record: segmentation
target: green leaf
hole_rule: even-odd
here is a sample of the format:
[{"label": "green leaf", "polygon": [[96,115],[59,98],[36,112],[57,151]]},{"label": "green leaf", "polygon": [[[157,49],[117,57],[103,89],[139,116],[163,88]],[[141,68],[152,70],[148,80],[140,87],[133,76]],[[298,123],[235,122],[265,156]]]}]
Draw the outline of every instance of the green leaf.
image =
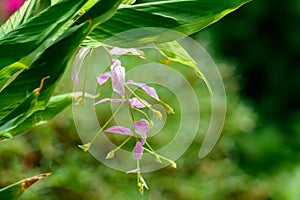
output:
[{"label": "green leaf", "polygon": [[45,177],[50,175],[50,173],[45,173],[29,178],[25,179],[11,185],[4,188],[0,189],[0,200],[16,200],[20,198],[20,197],[24,192],[27,189],[36,182],[40,180]]},{"label": "green leaf", "polygon": [[[32,115],[36,111],[44,109],[54,89],[65,69],[70,59],[74,54],[79,45],[90,29],[90,23],[85,23],[69,29],[66,33],[59,38],[53,45],[46,49],[32,65],[29,69],[25,70],[8,86],[0,93],[0,107],[2,108],[0,112],[0,119],[2,126],[5,126],[5,130],[10,130],[24,121],[24,117],[26,118]],[[46,77],[50,77],[43,84],[39,87],[41,80]],[[28,91],[32,91],[30,95],[28,97]],[[39,89],[38,94],[36,89],[37,87]],[[7,127],[7,123],[9,123],[10,127]],[[34,95],[34,98],[30,97]]]},{"label": "green leaf", "polygon": [[26,0],[20,8],[15,12],[13,14],[5,23],[0,26],[0,38],[1,38],[7,34],[9,32],[13,30],[19,26],[24,23],[31,17],[32,17],[39,1],[40,0]]},{"label": "green leaf", "polygon": [[151,31],[145,31],[138,34],[125,34],[121,36],[115,37],[113,41],[104,41],[107,39],[118,34],[135,28],[156,27],[170,29],[189,35],[194,33],[217,21],[229,13],[235,10],[250,0],[224,0],[220,1],[204,0],[172,0],[168,1],[161,1],[141,4],[122,6],[111,19],[97,27],[89,36],[87,41],[86,39],[83,45],[94,46],[98,46],[102,42],[113,46],[128,47],[133,47],[153,43],[161,43],[171,41],[177,39],[175,34],[174,38],[164,30],[160,32],[155,31],[151,33]]},{"label": "green leaf", "polygon": [[40,110],[34,113],[29,117],[25,119],[22,123],[20,123],[13,129],[7,132],[2,134],[2,136],[0,133],[0,139],[7,139],[7,135],[9,135],[9,137],[12,137],[28,131],[33,128],[43,124],[47,123],[59,113],[62,111],[72,103],[73,95],[72,93],[67,93],[69,94],[65,94],[51,97],[49,101],[43,110]]},{"label": "green leaf", "polygon": [[170,61],[177,62],[190,67],[193,68],[194,71],[197,76],[203,79],[207,86],[209,90],[211,95],[213,95],[211,87],[205,76],[202,73],[197,66],[197,63],[181,45],[179,42],[175,41],[172,41],[170,42],[158,44],[156,45],[158,50]]},{"label": "green leaf", "polygon": [[28,68],[27,66],[21,63],[17,62],[10,65],[0,70],[0,92],[12,82],[22,71]]},{"label": "green leaf", "polygon": [[122,4],[126,4],[130,5],[135,3],[137,1],[135,0],[122,0],[121,3]]},{"label": "green leaf", "polygon": [[[38,47],[43,43],[46,39],[50,41],[52,36],[69,20],[74,16],[74,15],[83,5],[87,0],[61,0],[60,2],[48,8],[40,13],[36,16],[28,20],[23,24],[19,26],[13,30],[0,39],[0,69],[15,62],[34,51]],[[30,61],[22,61],[24,64],[29,65]]]},{"label": "green leaf", "polygon": [[117,10],[118,7],[120,3],[120,0],[100,0],[94,5],[85,13],[73,24],[76,25],[91,19],[92,21],[92,26],[95,27],[101,23],[105,22],[113,16]]}]

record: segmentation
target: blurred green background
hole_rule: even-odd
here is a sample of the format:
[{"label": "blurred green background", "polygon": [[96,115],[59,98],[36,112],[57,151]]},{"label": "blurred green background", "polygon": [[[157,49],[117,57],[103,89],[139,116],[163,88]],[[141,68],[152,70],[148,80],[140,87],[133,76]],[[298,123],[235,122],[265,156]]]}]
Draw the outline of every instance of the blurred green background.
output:
[{"label": "blurred green background", "polygon": [[[299,89],[300,81],[300,0],[295,0],[276,2],[269,0],[260,1],[256,0],[244,6],[215,24],[192,36],[204,46],[214,59],[220,70],[223,77],[227,93],[228,111],[222,137],[212,152],[205,159],[198,159],[198,153],[202,139],[202,135],[207,127],[209,110],[207,106],[209,102],[209,96],[202,81],[196,80],[191,71],[187,70],[183,73],[197,91],[202,109],[202,120],[197,138],[188,150],[177,162],[178,169],[167,168],[143,175],[151,189],[141,196],[138,191],[136,185],[136,178],[134,174],[127,175],[122,172],[116,171],[105,166],[89,154],[84,152],[77,147],[81,142],[76,132],[72,116],[71,108],[66,109],[49,124],[0,144],[0,188],[17,181],[40,173],[52,171],[52,175],[35,184],[21,198],[25,200],[50,199],[164,199],[193,200],[203,199],[234,200],[246,200],[250,199],[263,200],[295,200],[300,199],[300,174],[299,159],[300,137],[300,93]],[[68,92],[72,90],[71,69],[67,70],[56,93]]]}]

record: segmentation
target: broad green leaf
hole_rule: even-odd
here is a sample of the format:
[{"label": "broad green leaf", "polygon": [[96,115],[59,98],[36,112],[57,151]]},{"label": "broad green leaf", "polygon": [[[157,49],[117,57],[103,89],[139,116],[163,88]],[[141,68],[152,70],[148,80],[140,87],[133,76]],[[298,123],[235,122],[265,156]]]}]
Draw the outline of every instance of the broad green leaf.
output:
[{"label": "broad green leaf", "polygon": [[135,3],[137,1],[135,0],[122,0],[121,3],[122,4],[129,4],[130,5]]},{"label": "broad green leaf", "polygon": [[0,133],[0,140],[3,139],[7,139],[9,138],[28,131],[33,128],[40,125],[47,123],[59,113],[72,103],[73,95],[72,93],[67,93],[69,94],[65,94],[51,97],[49,101],[43,110],[40,110],[34,113],[29,117],[25,119],[22,123],[20,123],[13,129],[7,132],[2,134],[2,136]]},{"label": "broad green leaf", "polygon": [[15,12],[13,14],[5,23],[0,26],[0,38],[1,38],[9,32],[16,28],[20,25],[27,21],[30,17],[32,17],[39,1],[40,0],[26,0],[20,8]]},{"label": "broad green leaf", "polygon": [[51,5],[55,4],[61,0],[51,0]]},{"label": "broad green leaf", "polygon": [[[13,111],[18,113],[13,115],[13,117],[5,118],[5,122],[25,114],[28,110],[35,111],[43,109],[52,94],[53,91],[68,63],[70,59],[74,54],[79,45],[90,29],[90,23],[85,23],[71,28],[63,35],[51,46],[44,51],[32,65],[29,69],[25,70],[8,86],[0,93],[0,105],[1,109],[0,114],[0,120]],[[44,83],[38,96],[38,103],[35,97],[28,102],[26,102],[26,107],[19,107],[25,100],[28,96],[29,91],[33,91],[39,87],[41,80],[46,77],[50,77]],[[17,111],[13,110],[17,108]]]},{"label": "broad green leaf", "polygon": [[[182,33],[188,35],[192,34],[219,20],[220,19],[249,1],[250,0],[225,0],[221,1],[203,0],[172,0],[168,1],[160,1],[141,4],[122,6],[112,18],[99,26],[89,35],[88,40],[84,41],[83,45],[92,46],[98,46],[104,41],[108,44],[113,46],[128,47],[133,47],[153,43],[161,43],[174,40],[179,38],[174,38],[164,30],[161,32],[149,32],[145,31],[138,34],[125,34],[118,39],[116,35],[125,31],[137,28],[156,27],[174,30]],[[113,36],[116,36],[113,41],[109,41],[105,40]]]},{"label": "broad green leaf", "polygon": [[19,105],[6,115],[2,118],[0,120],[0,135],[4,135],[6,133],[10,130],[16,127],[18,124],[23,122],[28,116],[31,112],[37,102],[38,94],[34,92],[32,92],[29,96],[24,99]]},{"label": "broad green leaf", "polygon": [[92,26],[94,27],[106,21],[112,17],[115,13],[120,3],[120,0],[99,0],[96,4],[92,6],[89,10],[80,17],[74,24],[75,25],[79,24],[88,20],[92,20]]},{"label": "broad green leaf", "polygon": [[190,67],[194,70],[196,75],[204,80],[209,90],[211,95],[213,95],[211,87],[205,76],[202,73],[197,66],[197,63],[181,45],[181,44],[176,41],[172,41],[170,42],[158,44],[156,45],[158,49],[168,60],[169,61],[177,62]]},{"label": "broad green leaf", "polygon": [[28,68],[27,66],[21,63],[17,62],[10,65],[0,70],[0,92],[12,82],[21,72],[27,68]]},{"label": "broad green leaf", "polygon": [[52,173],[45,173],[29,178],[25,179],[11,185],[4,188],[0,189],[0,200],[16,200],[20,198],[20,197],[24,192],[27,189],[36,182],[47,176],[48,176]]},{"label": "broad green leaf", "polygon": [[[43,43],[46,39],[50,40],[53,35],[69,20],[74,16],[74,15],[84,4],[88,0],[61,0],[60,2],[46,9],[40,13],[36,16],[28,20],[23,24],[19,26],[10,32],[0,39],[0,69],[17,61],[23,57],[28,55]],[[27,65],[29,63],[23,63]]]}]

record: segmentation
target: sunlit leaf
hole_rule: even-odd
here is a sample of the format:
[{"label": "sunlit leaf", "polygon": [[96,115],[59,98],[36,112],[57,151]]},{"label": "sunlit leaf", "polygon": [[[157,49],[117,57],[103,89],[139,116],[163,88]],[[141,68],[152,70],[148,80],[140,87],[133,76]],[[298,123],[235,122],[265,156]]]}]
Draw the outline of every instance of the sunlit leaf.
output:
[{"label": "sunlit leaf", "polygon": [[133,4],[137,1],[135,0],[122,0],[121,3],[122,4],[130,4],[128,5]]},{"label": "sunlit leaf", "polygon": [[[53,91],[73,54],[75,53],[78,46],[87,33],[90,27],[90,23],[87,23],[71,28],[67,32],[42,54],[39,57],[33,64],[32,68],[26,70],[22,73],[7,87],[0,93],[0,103],[1,107],[0,120],[0,125],[2,130],[2,134],[9,131],[10,132],[26,120],[27,118],[32,116],[36,111],[44,110],[49,99]],[[36,88],[40,87],[41,80],[46,77],[49,77],[44,83],[37,95]],[[28,91],[32,91],[30,95],[27,95]],[[13,99],[13,101],[8,101],[9,97]],[[40,70],[41,66],[44,70]]]},{"label": "sunlit leaf", "polygon": [[[0,69],[15,62],[33,52],[37,48],[46,40],[50,40],[53,35],[57,32],[59,28],[65,24],[83,5],[87,0],[61,0],[60,2],[48,8],[36,16],[30,19],[23,24],[17,27],[12,31],[0,38]],[[23,60],[22,62],[27,65],[33,61],[30,60]]]},{"label": "sunlit leaf", "polygon": [[[15,128],[10,130],[9,132],[5,133],[2,134],[2,139],[7,139],[6,135],[9,133],[9,136],[15,136],[28,131],[37,126],[47,123],[54,117],[59,113],[62,111],[72,103],[73,95],[72,93],[67,93],[69,94],[65,94],[51,97],[44,110],[41,110],[34,113],[29,117],[24,120],[23,121],[23,122],[18,124]],[[0,133],[0,137],[1,139],[1,135]]]},{"label": "sunlit leaf", "polygon": [[31,17],[32,17],[39,1],[40,0],[26,0],[20,8],[9,17],[9,19],[7,19],[5,23],[0,26],[0,38],[1,38],[9,32],[13,30],[19,26],[20,25],[24,23]]},{"label": "sunlit leaf", "polygon": [[27,66],[21,63],[17,62],[10,65],[0,70],[0,92],[12,82],[21,72],[27,68],[28,68]]},{"label": "sunlit leaf", "polygon": [[206,78],[203,74],[199,69],[196,62],[189,54],[181,45],[181,44],[176,41],[172,41],[170,42],[158,44],[157,45],[158,50],[166,57],[168,61],[170,61],[177,62],[190,67],[194,70],[196,75],[204,80],[209,90],[211,95],[212,95],[212,90],[210,85]]},{"label": "sunlit leaf", "polygon": [[153,31],[145,31],[138,34],[125,34],[119,38],[115,38],[111,41],[105,40],[118,34],[135,28],[156,27],[169,29],[177,31],[187,35],[192,34],[217,21],[229,13],[235,10],[250,0],[225,0],[221,1],[201,0],[170,0],[168,1],[161,1],[132,5],[123,5],[111,19],[97,27],[89,36],[87,40],[85,40],[84,45],[97,46],[101,42],[109,43],[110,45],[127,48],[152,43],[160,43],[170,41],[177,39],[175,35],[171,35],[166,32],[166,30],[161,30],[161,32]]}]

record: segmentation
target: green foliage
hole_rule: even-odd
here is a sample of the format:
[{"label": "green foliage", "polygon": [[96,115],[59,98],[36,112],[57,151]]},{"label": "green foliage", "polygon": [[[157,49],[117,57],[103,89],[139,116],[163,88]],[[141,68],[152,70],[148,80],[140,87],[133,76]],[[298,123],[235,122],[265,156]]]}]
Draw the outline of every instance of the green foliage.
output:
[{"label": "green foliage", "polygon": [[169,29],[178,31],[184,34],[189,35],[194,33],[219,20],[224,16],[238,8],[250,0],[233,0],[219,1],[197,0],[172,0],[168,1],[162,1],[139,4],[131,6],[126,6],[119,8],[117,12],[111,19],[94,29],[92,33],[90,33],[88,38],[83,44],[88,45],[97,46],[104,42],[111,44],[109,45],[124,47],[131,47],[148,44],[149,43],[158,43],[170,41],[177,39],[179,39],[165,32],[145,32],[138,35],[124,35],[118,41],[115,37],[113,43],[109,43],[109,41],[104,41],[107,39],[122,32],[136,28],[156,27]]},{"label": "green foliage", "polygon": [[5,23],[0,26],[0,38],[1,38],[7,34],[9,32],[13,30],[19,26],[24,23],[30,18],[34,15],[35,10],[37,6],[37,2],[40,0],[35,0],[29,1],[31,0],[26,0],[21,8],[14,13],[13,14]]},{"label": "green foliage", "polygon": [[23,193],[23,192],[33,184],[39,180],[45,177],[51,175],[48,173],[44,174],[42,174],[29,178],[25,179],[11,185],[4,188],[0,189],[0,200],[17,200]]},{"label": "green foliage", "polygon": [[162,43],[157,45],[158,50],[168,59],[166,64],[171,61],[180,63],[187,66],[192,68],[197,76],[203,79],[205,82],[209,90],[211,95],[213,95],[211,87],[205,76],[202,73],[197,66],[197,64],[184,48],[185,47],[182,47],[180,43],[176,41],[170,41],[172,42]]},{"label": "green foliage", "polygon": [[[21,8],[6,22],[0,28],[0,140],[7,139],[31,129],[36,126],[47,122],[71,103],[73,95],[67,94],[51,97],[65,70],[77,51],[80,45],[98,46],[106,39],[121,32],[135,28],[154,27],[168,28],[190,35],[215,22],[247,2],[249,0],[228,0],[220,2],[213,2],[205,0],[181,0],[163,1],[132,5],[136,1],[132,0],[123,1],[117,0],[51,0],[51,6],[38,13],[39,0],[27,0]],[[128,43],[122,45],[137,44],[146,44],[150,42],[158,43],[170,41],[178,38],[164,37],[160,38],[160,33],[154,32],[138,36],[127,36]],[[27,179],[0,190],[0,199],[17,199],[23,192],[26,181],[41,178],[40,176]],[[165,55],[171,60],[185,64],[195,68],[189,57],[182,50],[176,52],[175,56],[171,56],[164,51]],[[174,51],[174,45],[164,45],[167,51]],[[120,3],[129,5],[123,5],[119,7]]]}]

